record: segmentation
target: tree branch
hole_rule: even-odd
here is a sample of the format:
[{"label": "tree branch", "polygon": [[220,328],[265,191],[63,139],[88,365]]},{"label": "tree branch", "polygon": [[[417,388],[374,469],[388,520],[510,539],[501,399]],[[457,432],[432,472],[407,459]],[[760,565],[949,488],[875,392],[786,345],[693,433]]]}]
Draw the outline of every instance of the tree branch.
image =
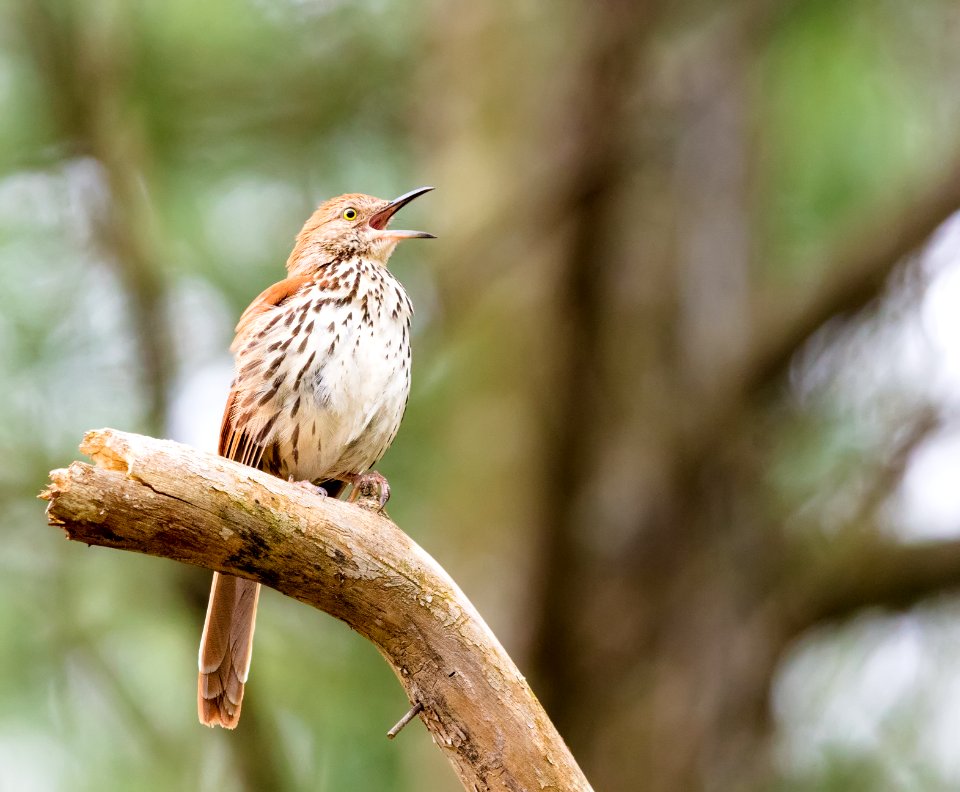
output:
[{"label": "tree branch", "polygon": [[739,365],[729,367],[731,373],[722,389],[713,395],[707,409],[698,405],[692,418],[686,415],[678,437],[681,453],[677,455],[677,469],[684,472],[714,454],[715,449],[738,431],[751,397],[783,376],[794,356],[811,336],[831,318],[861,310],[881,295],[892,274],[905,258],[920,249],[941,225],[960,209],[960,160],[958,156],[944,179],[898,214],[884,217],[828,258],[818,269],[823,273],[822,280],[799,293],[793,293],[760,308],[755,332],[756,344]]},{"label": "tree branch", "polygon": [[77,541],[160,556],[259,581],[342,620],[374,643],[392,667],[412,702],[422,704],[421,718],[468,790],[590,790],[589,784],[517,668],[467,598],[439,565],[386,517],[360,507],[308,493],[302,488],[233,462],[175,443],[107,429],[88,433],[80,447],[96,465],[74,462],[69,468],[51,471],[51,484],[41,496],[49,501],[48,519]]},{"label": "tree branch", "polygon": [[901,544],[887,539],[865,538],[861,540],[852,540],[843,548],[831,553],[829,560],[811,566],[810,571],[793,583],[785,594],[791,636],[824,622],[843,620],[866,608],[905,609],[931,596],[960,589],[960,539]]},{"label": "tree branch", "polygon": [[949,217],[960,209],[960,160],[955,160],[944,178],[898,213],[884,217],[866,229],[850,244],[844,245],[821,269],[823,279],[808,290],[777,301],[760,317],[756,336],[759,342],[751,358],[744,367],[744,392],[766,384],[783,372],[795,353],[816,330],[834,316],[860,310],[880,294],[892,272],[903,259],[920,248]]}]

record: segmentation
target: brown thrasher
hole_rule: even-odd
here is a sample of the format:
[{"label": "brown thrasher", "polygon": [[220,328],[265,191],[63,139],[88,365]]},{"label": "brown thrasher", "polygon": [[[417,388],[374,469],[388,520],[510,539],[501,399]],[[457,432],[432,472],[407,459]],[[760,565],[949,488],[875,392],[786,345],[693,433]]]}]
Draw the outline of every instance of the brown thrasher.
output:
[{"label": "brown thrasher", "polygon": [[[390,202],[361,194],[344,195],[322,203],[305,224],[287,261],[288,277],[261,293],[240,317],[231,351],[235,354],[235,378],[223,415],[218,453],[282,478],[315,483],[334,496],[348,483],[356,493],[367,487],[378,488],[381,509],[389,496],[389,486],[381,474],[368,472],[389,447],[399,428],[410,390],[410,323],[413,307],[401,284],[385,266],[400,239],[433,237],[426,232],[387,230],[392,216],[403,206],[433,188],[423,186]],[[236,727],[250,662],[260,584],[215,572],[199,652],[198,712],[202,724]]]}]

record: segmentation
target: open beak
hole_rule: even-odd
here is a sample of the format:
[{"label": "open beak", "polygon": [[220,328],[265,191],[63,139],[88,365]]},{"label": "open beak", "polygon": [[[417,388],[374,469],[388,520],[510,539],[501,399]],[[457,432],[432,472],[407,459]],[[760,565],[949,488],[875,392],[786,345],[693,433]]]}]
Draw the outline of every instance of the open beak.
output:
[{"label": "open beak", "polygon": [[389,203],[383,209],[371,216],[368,222],[371,228],[381,232],[380,236],[393,239],[428,238],[436,238],[433,234],[421,231],[401,230],[387,230],[387,226],[395,213],[416,198],[435,188],[427,186],[414,189],[400,196]]}]

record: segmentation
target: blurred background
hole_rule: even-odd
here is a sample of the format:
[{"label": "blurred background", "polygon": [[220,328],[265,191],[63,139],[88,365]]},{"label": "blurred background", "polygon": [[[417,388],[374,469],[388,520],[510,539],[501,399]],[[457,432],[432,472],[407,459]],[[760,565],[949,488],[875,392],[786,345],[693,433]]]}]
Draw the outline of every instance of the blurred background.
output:
[{"label": "blurred background", "polygon": [[403,428],[381,467],[394,487],[389,513],[460,582],[521,667],[598,790],[946,790],[960,788],[960,226],[960,203],[960,7],[948,0],[741,0],[444,3],[389,0],[4,0],[0,8],[0,418],[0,790],[458,790],[455,776],[418,722],[391,744],[383,734],[408,708],[402,690],[374,648],[331,618],[265,590],[243,720],[235,733],[202,729],[195,719],[196,653],[210,575],[171,562],[73,545],[46,524],[37,494],[51,468],[68,465],[85,430],[108,425],[214,448],[232,367],[227,349],[238,314],[261,289],[281,278],[294,235],[319,200],[353,190],[390,198],[423,183],[439,188],[407,209],[405,225],[435,232],[437,242],[404,244],[390,263],[416,303],[413,390]]}]

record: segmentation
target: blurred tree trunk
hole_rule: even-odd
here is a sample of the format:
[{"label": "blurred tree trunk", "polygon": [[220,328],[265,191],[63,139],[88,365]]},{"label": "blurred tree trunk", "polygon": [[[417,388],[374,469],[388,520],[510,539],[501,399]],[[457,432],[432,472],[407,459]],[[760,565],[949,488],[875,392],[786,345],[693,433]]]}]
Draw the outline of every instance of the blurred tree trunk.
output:
[{"label": "blurred tree trunk", "polygon": [[[551,10],[562,19],[561,43],[535,39],[522,52],[509,45],[546,22],[530,10],[475,10],[446,18],[440,39],[452,61],[473,62],[496,50],[488,69],[447,72],[452,105],[434,138],[448,143],[432,153],[445,185],[472,173],[469,193],[451,199],[458,271],[441,275],[454,316],[488,281],[500,279],[502,333],[490,339],[507,391],[524,390],[527,410],[539,420],[540,433],[502,474],[539,499],[532,514],[540,538],[531,560],[531,624],[527,638],[531,683],[599,790],[744,789],[768,784],[769,690],[783,647],[820,618],[838,616],[821,596],[839,584],[842,566],[818,571],[808,547],[785,531],[786,514],[773,509],[764,478],[778,421],[785,415],[779,384],[789,361],[816,329],[839,311],[861,307],[877,296],[892,268],[960,204],[960,188],[946,180],[895,223],[884,220],[826,268],[825,283],[770,299],[751,274],[757,234],[751,105],[759,88],[747,76],[765,37],[787,4],[744,2],[707,20],[683,57],[664,57],[664,7],[655,2],[603,1]],[[859,594],[840,598],[853,608],[872,602],[901,604],[931,589],[960,582],[955,566],[935,572],[913,559],[904,597],[853,584]],[[518,294],[509,289],[513,268],[537,272],[537,293]],[[501,211],[479,216],[472,195],[491,196]],[[558,87],[535,98],[522,93],[526,84]],[[479,96],[497,96],[496,107],[471,103]],[[900,558],[899,548],[884,545],[880,555]],[[525,506],[501,494],[522,515]]]},{"label": "blurred tree trunk", "polygon": [[[88,14],[89,5],[44,1],[23,3],[19,17],[48,94],[47,103],[54,111],[63,162],[88,156],[97,164],[97,181],[89,187],[86,205],[100,255],[111,266],[124,299],[132,345],[131,361],[140,382],[145,408],[143,430],[159,437],[166,433],[168,398],[176,365],[167,306],[168,275],[161,263],[163,252],[158,235],[158,221],[151,200],[151,151],[144,127],[133,102],[133,13],[124,3],[113,0],[96,5],[96,13]],[[251,790],[288,788],[291,775],[281,752],[260,750],[261,746],[280,742],[260,699],[249,702],[245,708],[245,726],[229,743],[240,788]],[[210,577],[181,568],[171,577],[183,596],[183,603],[195,614],[199,641]],[[123,682],[117,675],[111,679],[114,696],[134,712],[141,728],[151,723],[148,711],[137,711],[138,699],[123,689]],[[166,748],[164,742],[150,741],[159,753]],[[97,659],[95,647],[91,647],[91,657]]]},{"label": "blurred tree trunk", "polygon": [[[606,2],[585,16],[581,79],[567,124],[574,133],[556,214],[570,218],[569,242],[559,263],[553,321],[562,331],[556,368],[542,398],[553,397],[544,432],[546,450],[542,494],[540,621],[534,644],[533,677],[571,741],[586,751],[600,788],[667,790],[712,786],[726,790],[749,779],[765,732],[765,695],[778,642],[757,612],[776,558],[776,532],[759,530],[751,504],[751,458],[731,440],[705,458],[687,457],[684,440],[688,422],[707,409],[742,351],[750,319],[746,290],[749,229],[745,228],[749,130],[743,122],[743,60],[735,37],[680,76],[679,106],[663,106],[664,98],[642,82],[652,56],[644,47],[656,8]],[[680,139],[669,142],[655,123],[677,118]],[[609,612],[624,617],[616,633],[597,632]],[[599,501],[607,524],[593,525],[587,505]]]},{"label": "blurred tree trunk", "polygon": [[77,4],[39,1],[22,4],[22,23],[47,91],[61,143],[63,160],[90,157],[98,166],[94,183],[88,186],[85,204],[101,256],[111,267],[121,287],[127,305],[128,323],[133,345],[132,357],[146,406],[143,429],[156,435],[164,432],[168,394],[173,372],[173,353],[165,301],[166,285],[154,235],[156,224],[149,198],[150,153],[139,116],[129,105],[132,62],[130,20],[122,4],[107,1],[99,5],[96,14],[86,16]]}]

